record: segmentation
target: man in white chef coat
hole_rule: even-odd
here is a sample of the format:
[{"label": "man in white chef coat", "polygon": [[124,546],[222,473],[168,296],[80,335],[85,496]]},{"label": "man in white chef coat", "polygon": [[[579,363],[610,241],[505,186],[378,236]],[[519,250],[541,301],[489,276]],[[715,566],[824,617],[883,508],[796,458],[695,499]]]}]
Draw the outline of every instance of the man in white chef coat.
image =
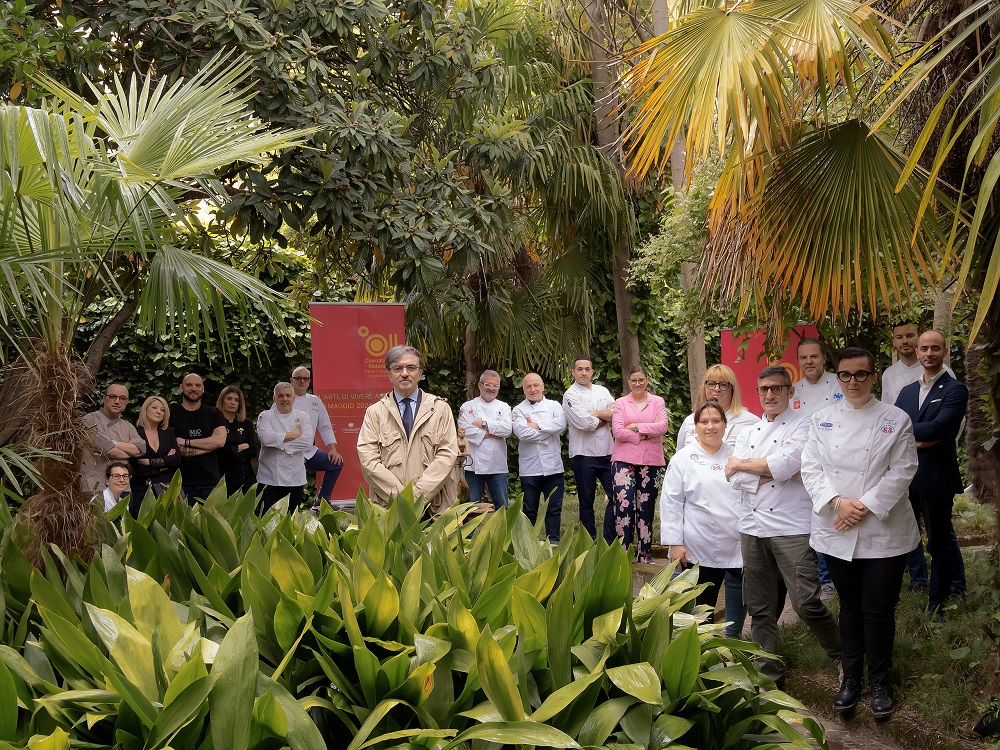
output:
[{"label": "man in white chef coat", "polygon": [[794,386],[794,396],[790,399],[791,406],[801,417],[808,417],[822,409],[840,402],[844,399],[840,384],[834,373],[825,370],[827,359],[820,341],[815,338],[804,338],[797,344],[797,359],[799,368],[803,376]]},{"label": "man in white chef coat", "polygon": [[512,434],[511,407],[497,398],[500,386],[500,376],[495,370],[485,370],[478,380],[479,396],[461,405],[457,427],[465,429],[465,437],[468,442],[469,455],[464,472],[470,495],[470,501],[476,503],[481,501],[487,488],[495,509],[506,507],[508,503],[508,470],[506,438]]},{"label": "man in white chef coat", "polygon": [[548,539],[555,544],[559,541],[562,503],[564,491],[564,467],[561,454],[561,434],[566,428],[566,419],[561,405],[557,402],[544,397],[544,382],[537,373],[527,373],[521,384],[526,398],[512,410],[513,433],[519,438],[519,471],[523,494],[523,511],[533,526],[536,522],[540,498],[547,497],[547,509],[545,519],[545,528]]},{"label": "man in white chef coat", "polygon": [[[758,376],[758,392],[764,415],[757,426],[745,429],[739,436],[733,455],[727,460],[726,475],[734,488],[740,491],[740,534],[744,571],[743,590],[753,638],[769,653],[777,653],[778,574],[783,579],[794,611],[811,629],[830,658],[836,661],[841,657],[841,641],[837,622],[821,600],[816,555],[809,544],[812,504],[799,475],[802,451],[810,423],[789,406],[796,393],[788,372],[783,366],[768,366]],[[773,659],[761,659],[761,670],[778,683],[782,678],[781,666]]]}]

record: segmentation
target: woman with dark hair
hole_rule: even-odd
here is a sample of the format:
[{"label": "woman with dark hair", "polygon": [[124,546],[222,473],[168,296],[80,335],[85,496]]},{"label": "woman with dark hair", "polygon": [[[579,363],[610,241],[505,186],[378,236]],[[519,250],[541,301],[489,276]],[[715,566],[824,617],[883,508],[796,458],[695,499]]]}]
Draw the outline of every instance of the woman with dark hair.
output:
[{"label": "woman with dark hair", "polygon": [[167,402],[160,396],[151,396],[145,400],[140,410],[136,425],[137,432],[146,443],[146,452],[142,455],[132,459],[134,487],[130,497],[129,514],[136,518],[147,490],[153,490],[154,496],[159,497],[166,489],[180,464],[181,458],[174,429],[169,426],[170,411]]},{"label": "woman with dark hair", "polygon": [[225,446],[218,452],[220,469],[226,481],[228,492],[247,491],[256,483],[256,471],[252,465],[257,456],[259,448],[253,424],[247,420],[245,398],[241,389],[235,385],[228,385],[220,392],[216,406],[221,410],[226,421],[227,436]]},{"label": "woman with dark hair", "polygon": [[813,503],[810,546],[824,555],[839,597],[843,679],[833,707],[837,712],[852,712],[858,701],[867,657],[871,712],[875,718],[888,718],[896,709],[888,686],[895,635],[895,614],[908,554],[918,546],[919,532],[909,500],[909,486],[917,468],[917,453],[912,422],[903,410],[875,399],[871,392],[878,379],[874,356],[868,350],[852,347],[841,351],[836,371],[845,399],[812,415],[801,463],[801,477]]},{"label": "woman with dark hair", "polygon": [[638,367],[629,372],[630,394],[614,401],[612,417],[612,433],[616,442],[611,456],[613,479],[613,492],[612,503],[616,535],[627,550],[632,543],[634,530],[637,542],[637,562],[651,563],[651,537],[659,478],[666,463],[662,443],[663,436],[668,428],[668,417],[664,401],[661,397],[648,393],[648,379],[644,368]]},{"label": "woman with dark hair", "polygon": [[[725,408],[718,401],[707,401],[700,404],[693,413],[696,436],[673,456],[667,469],[660,498],[661,543],[668,546],[670,559],[681,569],[696,564],[700,566],[699,582],[713,584],[698,595],[695,603],[709,606],[713,612],[719,595],[719,588],[727,575],[742,583],[742,564],[739,529],[739,493],[732,488],[725,475],[726,461],[733,452],[733,446],[726,442],[727,420]],[[732,623],[725,632],[728,637],[740,637],[745,614],[740,588],[726,586],[726,619]]]},{"label": "woman with dark hair", "polygon": [[115,507],[123,495],[127,495],[130,491],[131,471],[128,462],[117,460],[111,462],[108,466],[105,473],[106,485],[101,495],[95,496],[95,500],[99,497],[102,501],[104,512],[107,513]]}]

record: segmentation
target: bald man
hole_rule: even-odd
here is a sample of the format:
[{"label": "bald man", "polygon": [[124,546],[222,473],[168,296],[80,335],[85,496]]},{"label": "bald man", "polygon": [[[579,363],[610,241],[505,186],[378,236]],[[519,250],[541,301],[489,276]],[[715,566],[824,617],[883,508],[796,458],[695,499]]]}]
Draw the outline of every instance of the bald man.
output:
[{"label": "bald man", "polygon": [[[964,492],[958,461],[956,441],[967,411],[968,388],[945,370],[944,361],[948,351],[946,340],[940,332],[928,330],[918,338],[917,355],[923,368],[923,374],[919,380],[902,388],[895,405],[907,413],[913,423],[918,456],[918,469],[910,487],[910,500],[918,519],[922,517],[928,540],[927,548],[931,558],[928,592],[928,614],[935,619],[943,618],[943,608],[950,596],[955,565],[950,550],[950,537],[954,533],[951,519],[954,495]],[[959,588],[964,591],[964,579]]]},{"label": "bald man", "polygon": [[182,489],[189,503],[193,504],[198,499],[205,499],[222,478],[216,451],[225,445],[227,432],[225,419],[220,409],[202,402],[205,390],[203,378],[195,373],[190,373],[182,379],[180,386],[181,403],[171,405],[170,424],[175,431],[182,456],[180,468],[182,476]]}]

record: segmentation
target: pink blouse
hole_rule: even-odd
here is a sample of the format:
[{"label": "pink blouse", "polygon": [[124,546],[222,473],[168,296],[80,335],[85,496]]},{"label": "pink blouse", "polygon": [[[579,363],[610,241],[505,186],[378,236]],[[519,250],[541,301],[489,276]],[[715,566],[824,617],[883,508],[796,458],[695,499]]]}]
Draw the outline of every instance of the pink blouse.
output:
[{"label": "pink blouse", "polygon": [[[663,398],[648,393],[645,401],[641,406],[636,404],[631,394],[616,400],[613,407],[612,430],[615,440],[615,444],[611,457],[613,461],[625,462],[635,465],[662,466],[666,464],[663,448],[662,439],[668,428],[668,416]],[[637,425],[638,433],[625,427],[633,423]]]}]

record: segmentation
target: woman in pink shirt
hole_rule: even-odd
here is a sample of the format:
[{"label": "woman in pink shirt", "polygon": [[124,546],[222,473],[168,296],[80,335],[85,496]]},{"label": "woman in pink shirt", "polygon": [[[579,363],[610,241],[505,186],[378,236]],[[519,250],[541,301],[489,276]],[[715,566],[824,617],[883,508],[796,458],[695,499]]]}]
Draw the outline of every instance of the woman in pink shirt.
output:
[{"label": "woman in pink shirt", "polygon": [[631,545],[635,528],[637,528],[637,562],[651,563],[651,535],[659,480],[666,464],[661,440],[668,429],[668,417],[663,398],[647,393],[648,378],[644,369],[638,366],[629,373],[630,394],[616,400],[613,407],[612,428],[615,444],[611,457],[614,488],[612,501],[616,533],[627,550]]}]

